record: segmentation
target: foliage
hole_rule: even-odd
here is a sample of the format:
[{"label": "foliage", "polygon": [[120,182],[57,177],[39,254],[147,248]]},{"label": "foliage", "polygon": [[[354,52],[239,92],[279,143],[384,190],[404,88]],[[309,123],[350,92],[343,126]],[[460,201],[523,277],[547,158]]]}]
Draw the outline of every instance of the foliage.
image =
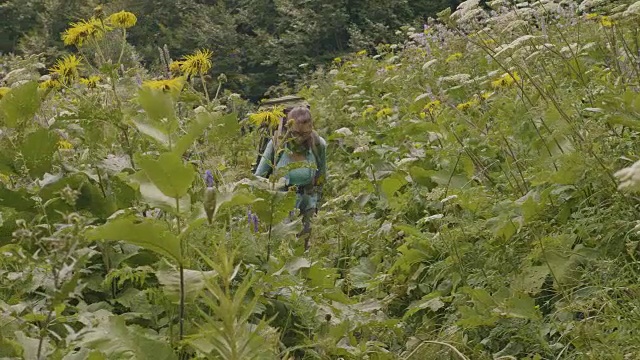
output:
[{"label": "foliage", "polygon": [[[514,5],[468,1],[418,29],[406,25],[399,34],[404,40],[340,56],[302,81],[299,93],[310,102],[317,130],[328,140],[329,174],[308,253],[296,235],[302,227],[292,210],[296,194],[282,191],[281,169],[270,179],[255,178],[249,173],[261,132],[248,130],[250,126],[275,121],[278,108],[243,119],[252,106],[207,75],[210,49],[206,41],[193,47],[201,50],[177,61],[191,61],[187,75],[163,49],[156,76],[135,62],[129,39],[150,21],[136,11],[121,13],[106,8],[94,15],[122,25],[102,28],[103,36],[74,43],[78,54],[60,59],[40,81],[39,57],[1,57],[2,67],[8,69],[0,109],[0,357],[38,359],[132,358],[293,359],[453,359],[625,359],[637,355],[638,289],[638,115],[640,111],[638,53],[638,4],[589,2],[574,6],[551,2]],[[288,14],[287,21],[270,23],[249,11],[239,12],[271,35],[338,9],[341,2],[315,3],[308,8],[289,2],[264,2],[241,3]],[[393,1],[360,8],[359,17],[383,19],[382,10],[412,11],[407,2]],[[203,9],[187,2],[173,2],[176,8]],[[278,39],[295,45],[295,32]],[[336,13],[335,23],[356,15]]]}]

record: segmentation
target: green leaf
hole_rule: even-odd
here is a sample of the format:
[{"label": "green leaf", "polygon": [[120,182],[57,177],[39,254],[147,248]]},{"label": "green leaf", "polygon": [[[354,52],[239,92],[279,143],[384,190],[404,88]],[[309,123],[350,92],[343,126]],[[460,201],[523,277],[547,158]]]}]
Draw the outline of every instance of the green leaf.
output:
[{"label": "green leaf", "polygon": [[141,157],[138,161],[140,167],[145,173],[150,181],[165,195],[174,199],[178,199],[186,195],[195,178],[195,171],[191,165],[185,165],[177,154],[168,152],[160,155],[157,161],[147,156]]},{"label": "green leaf", "polygon": [[178,123],[174,109],[174,102],[171,95],[160,90],[143,87],[139,91],[137,100],[146,113],[150,120],[155,124],[162,127],[168,135],[173,134],[178,128]]},{"label": "green leaf", "polygon": [[422,299],[410,305],[407,312],[404,314],[403,319],[407,319],[417,312],[424,309],[429,309],[434,312],[436,312],[440,309],[446,305],[441,299],[438,292],[434,292],[424,296]]},{"label": "green leaf", "polygon": [[38,91],[38,83],[34,81],[30,81],[13,89],[0,100],[0,117],[7,127],[13,128],[19,125],[23,122],[32,118],[40,107],[41,101]]},{"label": "green leaf", "polygon": [[202,112],[197,114],[189,129],[185,135],[184,135],[177,141],[175,147],[171,150],[176,154],[182,156],[192,145],[196,139],[202,135],[207,128],[214,120],[214,115],[210,113],[206,112]]},{"label": "green leaf", "polygon": [[412,179],[412,181],[420,185],[431,187],[436,186],[431,179],[432,172],[421,167],[416,166],[412,166],[409,170],[410,175]]},{"label": "green leaf", "polygon": [[393,175],[382,180],[381,189],[384,194],[387,198],[391,198],[395,193],[397,191],[403,186],[407,183],[407,182],[403,175],[399,173]]},{"label": "green leaf", "polygon": [[182,258],[179,239],[170,232],[166,224],[152,219],[145,219],[140,222],[134,223],[133,219],[127,218],[121,218],[109,222],[87,232],[87,240],[121,240],[156,252],[168,257],[175,259],[178,263],[182,263]]},{"label": "green leaf", "polygon": [[508,299],[505,305],[506,309],[506,316],[534,320],[540,319],[540,315],[538,311],[535,306],[535,302],[532,298],[525,294],[517,294],[517,295]]},{"label": "green leaf", "polygon": [[[217,271],[204,271],[185,269],[183,271],[185,290],[185,296],[186,300],[191,301],[195,299],[203,290],[207,281],[217,276]],[[180,298],[180,276],[179,272],[175,270],[163,271],[160,270],[155,272],[156,277],[162,286],[165,293],[172,302],[179,302]]]},{"label": "green leaf", "polygon": [[238,135],[240,130],[240,124],[236,113],[231,113],[216,119],[214,125],[214,130],[212,135],[218,140],[232,138]]},{"label": "green leaf", "polygon": [[153,123],[145,120],[132,120],[133,125],[142,133],[148,136],[156,141],[160,145],[165,149],[169,149],[171,141],[170,136],[163,127],[158,124]]},{"label": "green leaf", "polygon": [[18,211],[26,211],[33,210],[35,205],[34,201],[30,199],[30,194],[25,191],[24,189],[12,190],[6,188],[5,185],[0,183],[0,206],[12,208]]},{"label": "green leaf", "polygon": [[119,316],[110,316],[108,321],[86,331],[79,344],[82,347],[100,351],[105,354],[107,359],[124,359],[153,360],[172,360],[178,359],[169,342],[165,339],[158,336],[154,336],[150,335],[151,331],[147,331],[131,326],[126,326],[124,317]]},{"label": "green leaf", "polygon": [[30,175],[34,177],[39,178],[51,169],[53,156],[57,148],[58,137],[52,132],[43,128],[41,128],[27,135],[24,139],[20,147],[20,151],[22,154],[25,164],[29,170]]},{"label": "green leaf", "polygon": [[350,269],[349,271],[351,283],[355,288],[366,288],[371,280],[376,275],[376,271],[377,267],[370,259],[366,257],[361,257],[358,265]]},{"label": "green leaf", "polygon": [[[132,187],[137,188],[145,202],[150,206],[159,208],[165,211],[177,214],[176,199],[168,196],[167,196],[155,185],[151,182],[143,171],[141,171],[129,177]],[[178,200],[181,215],[189,211],[191,202],[190,197],[188,194]]]}]

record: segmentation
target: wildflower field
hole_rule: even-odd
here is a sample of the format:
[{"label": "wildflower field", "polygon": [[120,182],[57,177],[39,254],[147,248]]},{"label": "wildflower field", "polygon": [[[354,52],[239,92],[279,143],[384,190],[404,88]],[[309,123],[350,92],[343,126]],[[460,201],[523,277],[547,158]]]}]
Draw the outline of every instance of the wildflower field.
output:
[{"label": "wildflower field", "polygon": [[406,26],[397,31],[406,40],[342,56],[299,81],[298,93],[309,101],[317,130],[328,141],[328,174],[320,210],[314,220],[310,252],[295,236],[302,224],[287,221],[296,194],[274,190],[278,179],[264,180],[250,174],[263,131],[277,124],[282,108],[261,109],[225,87],[226,75],[212,73],[212,51],[203,49],[176,59],[162,50],[163,73],[153,73],[135,61],[126,34],[138,22],[134,13],[123,11],[74,22],[61,35],[61,41],[74,48],[40,76],[37,57],[1,56],[0,67],[5,71],[0,95],[0,359],[291,359],[640,359],[640,222],[640,2],[591,0],[519,2],[469,0],[453,11],[444,10],[420,28]]}]

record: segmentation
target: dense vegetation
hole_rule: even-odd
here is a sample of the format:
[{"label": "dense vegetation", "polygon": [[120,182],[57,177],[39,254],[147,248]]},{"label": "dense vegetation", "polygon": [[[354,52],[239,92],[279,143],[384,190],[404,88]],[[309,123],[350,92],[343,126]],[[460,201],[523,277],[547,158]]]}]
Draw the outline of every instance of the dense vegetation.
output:
[{"label": "dense vegetation", "polygon": [[133,56],[147,64],[147,68],[161,69],[162,65],[158,58],[159,48],[166,48],[175,59],[203,47],[213,51],[214,68],[210,72],[214,79],[220,74],[226,74],[226,87],[257,102],[265,93],[276,94],[288,91],[300,74],[327,63],[336,56],[364,48],[372,50],[379,42],[390,42],[402,39],[394,34],[400,26],[414,22],[418,24],[446,6],[457,6],[458,0],[409,1],[405,0],[338,0],[316,1],[288,0],[228,0],[224,1],[168,0],[141,1],[121,0],[100,1],[94,0],[6,0],[0,6],[0,53],[16,52],[25,55],[40,54],[47,65],[61,55],[66,50],[59,37],[72,21],[127,9],[137,15],[139,22],[128,34],[128,41],[135,49]]},{"label": "dense vegetation", "polygon": [[64,37],[80,54],[63,56],[38,85],[37,57],[3,57],[0,61],[9,71],[0,90],[0,121],[0,357],[34,359],[276,359],[636,359],[640,353],[637,330],[640,304],[638,231],[640,176],[638,133],[640,109],[640,2],[610,1],[509,3],[465,1],[456,12],[444,11],[421,28],[402,27],[403,41],[335,58],[330,69],[315,71],[298,91],[310,101],[319,131],[328,141],[329,175],[309,254],[295,237],[300,222],[287,220],[294,194],[274,191],[278,177],[266,182],[249,174],[260,132],[245,130],[271,120],[277,109],[257,113],[244,98],[206,75],[212,71],[211,54],[203,49],[168,64],[171,74],[152,74],[137,63],[125,36],[137,26],[132,13],[105,13],[105,20],[66,27]]}]

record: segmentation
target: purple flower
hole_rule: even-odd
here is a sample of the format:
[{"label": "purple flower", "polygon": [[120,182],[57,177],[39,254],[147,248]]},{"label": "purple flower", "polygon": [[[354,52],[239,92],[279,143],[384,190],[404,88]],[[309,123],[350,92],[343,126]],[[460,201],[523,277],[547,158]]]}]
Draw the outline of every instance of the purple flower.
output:
[{"label": "purple flower", "polygon": [[214,183],[214,178],[212,173],[210,170],[206,170],[204,179],[207,186],[208,187],[213,187],[215,182]]},{"label": "purple flower", "polygon": [[257,215],[253,214],[252,217],[253,219],[254,231],[256,234],[259,230],[258,225],[259,225],[259,221]]}]

